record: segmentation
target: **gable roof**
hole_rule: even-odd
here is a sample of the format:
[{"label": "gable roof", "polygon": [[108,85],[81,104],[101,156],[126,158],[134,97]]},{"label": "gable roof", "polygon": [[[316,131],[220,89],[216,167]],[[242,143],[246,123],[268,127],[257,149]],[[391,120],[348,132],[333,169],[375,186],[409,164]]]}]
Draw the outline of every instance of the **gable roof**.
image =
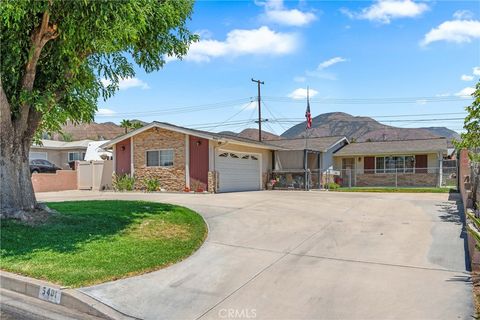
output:
[{"label": "gable roof", "polygon": [[385,154],[397,154],[404,153],[402,154],[413,153],[434,153],[438,152],[447,153],[447,138],[433,138],[431,139],[420,139],[402,140],[390,141],[368,142],[359,142],[350,144],[335,152],[334,156],[366,155]]},{"label": "gable roof", "polygon": [[342,141],[348,142],[347,138],[343,136],[329,136],[325,137],[314,137],[306,139],[304,138],[282,139],[280,140],[269,140],[268,143],[290,150],[302,150],[306,149],[324,152],[327,152],[331,148]]},{"label": "gable roof", "polygon": [[85,149],[89,146],[87,145],[94,140],[90,140],[86,139],[87,140],[69,141],[70,142],[42,139],[40,144],[33,144],[31,148],[50,149],[64,150],[67,149]]},{"label": "gable roof", "polygon": [[115,138],[104,144],[99,147],[104,148],[111,147],[117,143],[131,137],[155,127],[185,134],[190,135],[196,136],[201,138],[223,142],[231,142],[236,143],[242,145],[260,148],[265,149],[273,150],[284,149],[281,147],[270,144],[271,140],[267,143],[239,137],[235,136],[215,133],[199,130],[187,128],[175,125],[168,123],[155,121],[145,126]]}]

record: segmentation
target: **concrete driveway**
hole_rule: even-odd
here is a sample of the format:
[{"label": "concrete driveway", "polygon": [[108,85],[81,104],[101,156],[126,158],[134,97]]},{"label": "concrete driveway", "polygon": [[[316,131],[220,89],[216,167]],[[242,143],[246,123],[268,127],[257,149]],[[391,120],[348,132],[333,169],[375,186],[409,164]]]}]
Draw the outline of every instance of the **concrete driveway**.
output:
[{"label": "concrete driveway", "polygon": [[289,192],[274,191],[221,194],[216,195],[115,193],[85,192],[76,191],[38,194],[39,199],[51,201],[77,199],[139,199],[179,204],[192,208],[203,215],[209,226],[210,231],[207,241],[194,255],[182,262],[162,270],[139,276],[81,289],[85,293],[127,314],[143,319],[430,319],[468,319],[473,315],[470,278],[465,255],[464,235],[456,200],[447,194],[387,194],[365,193]]}]

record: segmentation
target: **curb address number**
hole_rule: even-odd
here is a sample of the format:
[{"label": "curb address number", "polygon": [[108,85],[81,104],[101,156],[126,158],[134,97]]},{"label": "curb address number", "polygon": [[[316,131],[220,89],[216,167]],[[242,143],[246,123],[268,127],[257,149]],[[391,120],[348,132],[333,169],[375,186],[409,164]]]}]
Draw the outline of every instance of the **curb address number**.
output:
[{"label": "curb address number", "polygon": [[45,300],[58,304],[60,304],[61,298],[61,291],[58,289],[53,288],[46,286],[41,286],[40,289],[39,294],[39,298]]}]

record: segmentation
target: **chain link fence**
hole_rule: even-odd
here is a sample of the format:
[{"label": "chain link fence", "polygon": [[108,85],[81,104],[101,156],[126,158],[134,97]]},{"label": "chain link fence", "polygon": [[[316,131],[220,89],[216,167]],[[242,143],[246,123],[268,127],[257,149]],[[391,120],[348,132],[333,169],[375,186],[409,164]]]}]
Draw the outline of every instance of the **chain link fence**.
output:
[{"label": "chain link fence", "polygon": [[443,160],[442,165],[437,167],[390,169],[385,169],[381,171],[360,169],[331,169],[322,171],[318,170],[291,170],[275,171],[271,173],[271,184],[274,189],[292,189],[296,190],[323,189],[327,189],[335,184],[344,187],[447,187],[456,189],[458,182],[458,170],[456,160]]}]

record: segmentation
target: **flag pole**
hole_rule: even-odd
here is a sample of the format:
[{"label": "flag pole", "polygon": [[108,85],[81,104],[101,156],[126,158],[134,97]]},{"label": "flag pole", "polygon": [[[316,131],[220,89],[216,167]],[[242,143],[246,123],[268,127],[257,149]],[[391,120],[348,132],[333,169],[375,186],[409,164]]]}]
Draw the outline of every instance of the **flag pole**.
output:
[{"label": "flag pole", "polygon": [[309,191],[308,170],[308,130],[311,124],[310,104],[309,103],[309,88],[307,85],[307,107],[305,116],[306,116],[305,137],[305,143],[304,160],[305,186],[305,190]]}]

